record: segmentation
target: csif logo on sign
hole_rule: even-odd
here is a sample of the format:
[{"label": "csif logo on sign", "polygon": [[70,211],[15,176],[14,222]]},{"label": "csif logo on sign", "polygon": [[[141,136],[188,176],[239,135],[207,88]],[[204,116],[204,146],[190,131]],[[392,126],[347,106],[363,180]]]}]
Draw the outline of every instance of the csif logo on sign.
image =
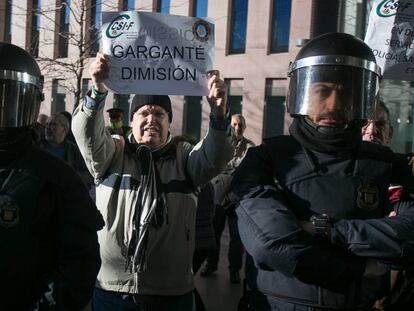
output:
[{"label": "csif logo on sign", "polygon": [[393,0],[384,0],[379,3],[376,10],[377,15],[381,17],[389,17],[394,16],[398,13],[402,13],[403,12],[412,5],[412,3],[407,1]]},{"label": "csif logo on sign", "polygon": [[130,21],[130,16],[126,14],[122,14],[118,16],[117,16],[109,25],[106,30],[106,36],[109,38],[116,38],[120,36],[125,33],[131,32],[134,28],[135,23],[134,21]]}]

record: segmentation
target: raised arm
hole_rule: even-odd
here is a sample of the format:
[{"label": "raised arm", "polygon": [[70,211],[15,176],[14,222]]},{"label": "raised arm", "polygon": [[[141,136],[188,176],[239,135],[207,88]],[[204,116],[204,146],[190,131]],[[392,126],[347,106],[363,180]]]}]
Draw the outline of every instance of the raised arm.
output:
[{"label": "raised arm", "polygon": [[82,102],[75,111],[72,122],[72,130],[80,150],[87,166],[90,172],[94,178],[101,178],[106,172],[111,162],[116,150],[115,142],[105,127],[103,115],[104,100],[107,92],[102,82],[108,75],[109,70],[106,56],[99,52],[90,67],[90,74],[92,78],[93,87],[87,94]]},{"label": "raised arm", "polygon": [[187,171],[194,184],[198,186],[206,183],[220,172],[231,159],[233,155],[234,150],[230,124],[230,114],[227,105],[227,91],[223,80],[220,79],[219,71],[215,70],[209,73],[209,78],[208,85],[210,92],[208,96],[208,100],[211,109],[209,130],[207,134],[201,142],[196,145],[190,153],[187,162]]}]

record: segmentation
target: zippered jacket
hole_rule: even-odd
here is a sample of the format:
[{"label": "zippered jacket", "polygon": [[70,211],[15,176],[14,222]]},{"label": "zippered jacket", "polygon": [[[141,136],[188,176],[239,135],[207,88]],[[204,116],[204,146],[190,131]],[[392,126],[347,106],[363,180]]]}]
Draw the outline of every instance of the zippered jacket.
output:
[{"label": "zippered jacket", "polygon": [[79,311],[83,310],[91,298],[96,277],[100,267],[99,246],[96,232],[103,227],[103,220],[78,175],[65,163],[60,159],[35,146],[22,147],[17,139],[18,150],[10,151],[2,149],[0,155],[0,246],[1,253],[0,270],[4,284],[0,293],[0,310],[30,310],[39,303],[40,310],[64,310]]},{"label": "zippered jacket", "polygon": [[197,200],[196,194],[197,187],[206,183],[220,171],[233,156],[230,132],[230,120],[216,121],[211,119],[209,131],[204,139],[194,147],[184,142],[175,143],[171,136],[162,148],[152,152],[156,170],[167,198],[167,222],[159,227],[150,227],[147,254],[147,267],[143,272],[135,273],[126,268],[128,246],[131,240],[136,205],[139,199],[140,181],[140,164],[130,144],[118,135],[111,136],[104,124],[103,111],[104,103],[95,103],[88,95],[74,113],[72,127],[75,138],[89,170],[96,181],[96,203],[104,218],[106,225],[99,235],[101,250],[102,266],[95,285],[103,290],[150,295],[183,295],[194,288],[191,266],[194,247],[195,223]]},{"label": "zippered jacket", "polygon": [[[259,147],[250,148],[243,162],[236,171],[229,196],[231,201],[240,203],[236,210],[241,240],[252,259],[246,265],[249,287],[277,300],[311,307],[347,310],[359,310],[358,308],[371,308],[375,300],[383,296],[389,284],[387,270],[392,266],[412,267],[414,255],[414,202],[408,200],[389,207],[386,196],[388,186],[395,181],[408,186],[414,182],[406,160],[404,166],[388,148],[364,142],[358,150],[348,156],[341,156],[319,153],[305,148],[291,136],[279,136],[267,140]],[[308,221],[313,214],[328,214],[331,223],[330,238],[311,235],[303,229],[301,222]],[[392,207],[399,210],[397,217],[387,217]],[[372,269],[370,263],[381,262]]]}]

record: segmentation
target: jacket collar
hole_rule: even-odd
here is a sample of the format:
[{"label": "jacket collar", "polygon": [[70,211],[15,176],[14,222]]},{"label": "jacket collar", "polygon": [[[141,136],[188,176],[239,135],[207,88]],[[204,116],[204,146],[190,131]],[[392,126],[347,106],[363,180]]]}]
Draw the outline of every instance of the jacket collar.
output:
[{"label": "jacket collar", "polygon": [[[175,155],[175,144],[172,136],[169,132],[168,137],[166,143],[161,147],[152,151],[152,154],[155,161],[159,159],[159,158],[170,157]],[[131,151],[135,153],[136,150],[139,145],[140,144],[137,144],[132,134],[132,132],[129,136],[126,144]]]}]

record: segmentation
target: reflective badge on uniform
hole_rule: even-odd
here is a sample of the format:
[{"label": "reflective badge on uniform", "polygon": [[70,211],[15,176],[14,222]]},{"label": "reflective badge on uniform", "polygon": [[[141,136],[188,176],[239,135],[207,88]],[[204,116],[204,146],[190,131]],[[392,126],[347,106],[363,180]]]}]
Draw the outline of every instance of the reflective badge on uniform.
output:
[{"label": "reflective badge on uniform", "polygon": [[379,207],[379,191],[376,185],[369,184],[365,184],[358,187],[357,192],[358,190],[357,197],[357,204],[359,208],[365,210],[370,211],[375,209]]},{"label": "reflective badge on uniform", "polygon": [[19,208],[16,202],[9,196],[5,194],[0,193],[0,225],[6,228],[9,228],[16,225],[19,221]]}]

